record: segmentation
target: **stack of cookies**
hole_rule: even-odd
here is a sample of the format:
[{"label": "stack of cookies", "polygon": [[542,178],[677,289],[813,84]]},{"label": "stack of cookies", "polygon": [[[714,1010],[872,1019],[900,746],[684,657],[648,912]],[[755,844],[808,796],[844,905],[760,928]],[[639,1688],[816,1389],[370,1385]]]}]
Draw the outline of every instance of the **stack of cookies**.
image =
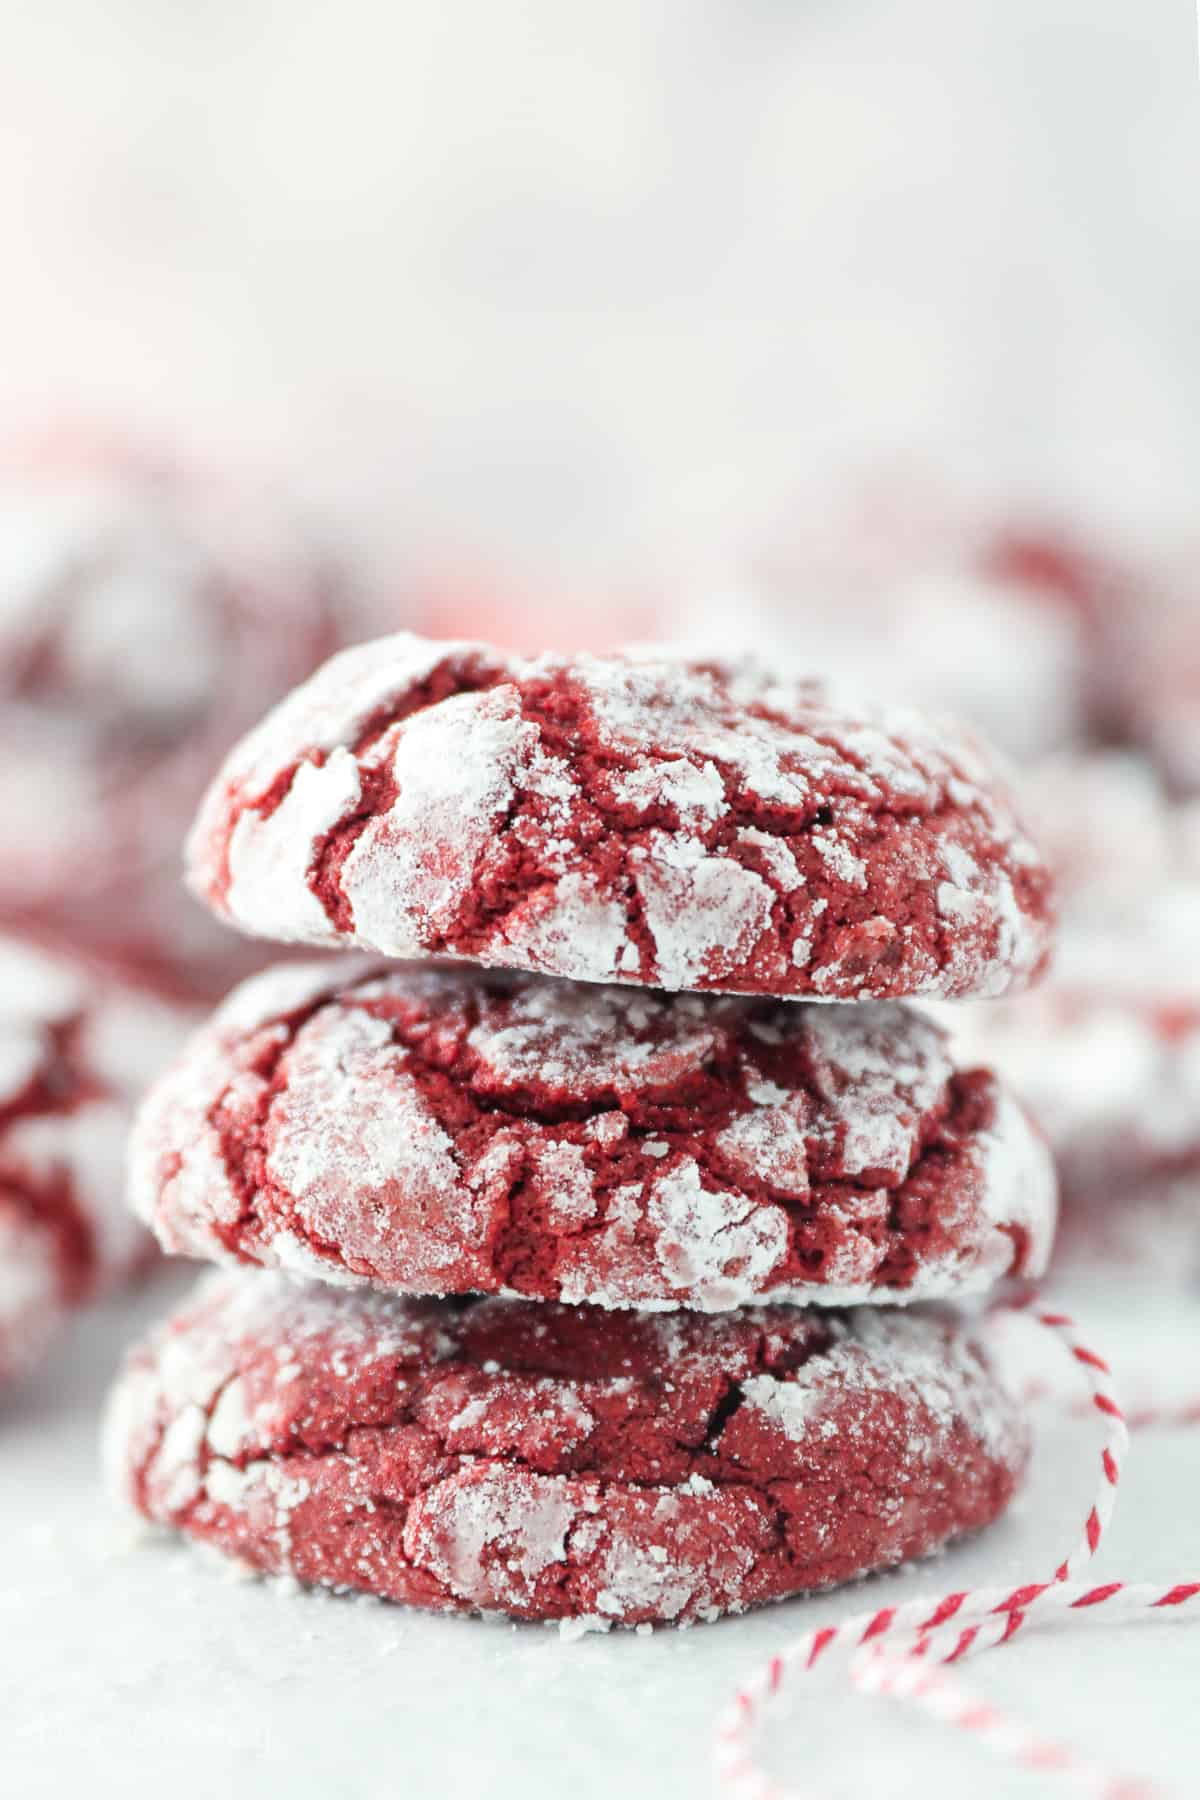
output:
[{"label": "stack of cookies", "polygon": [[525,659],[403,635],[342,653],[232,752],[191,839],[192,884],[219,914],[254,934],[374,955],[281,967],[237,989],[146,1103],[133,1144],[134,1203],[167,1249],[227,1264],[131,1360],[111,1407],[107,1446],[117,1483],[141,1512],[267,1571],[430,1607],[609,1625],[707,1618],[921,1556],[998,1516],[1019,1484],[1028,1450],[1024,1424],[964,1318],[943,1304],[1043,1270],[1054,1230],[1054,1179],[1044,1146],[988,1070],[955,1068],[942,1029],[903,999],[997,995],[1038,975],[1049,947],[1050,879],[977,746],[916,716],[846,706],[817,684],[759,669],[638,656]]}]

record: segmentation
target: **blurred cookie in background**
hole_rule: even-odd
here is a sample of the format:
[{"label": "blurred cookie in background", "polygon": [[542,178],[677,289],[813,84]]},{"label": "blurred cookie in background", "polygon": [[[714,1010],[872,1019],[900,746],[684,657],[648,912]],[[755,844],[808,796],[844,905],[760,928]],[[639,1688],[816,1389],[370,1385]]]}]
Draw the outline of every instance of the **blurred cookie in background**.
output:
[{"label": "blurred cookie in background", "polygon": [[952,1025],[960,1054],[987,1055],[1030,1108],[1051,1143],[1060,1176],[1063,1216],[1056,1260],[1060,1271],[1119,1270],[1157,1291],[1200,1284],[1200,806],[1173,803],[1152,764],[1130,753],[1112,752],[1055,760],[1027,773],[1024,796],[1034,832],[1060,879],[1062,903],[1058,948],[1049,979],[1039,991],[1014,1000],[940,1015]]},{"label": "blurred cookie in background", "polygon": [[1200,554],[1194,544],[1188,554],[1175,554],[1157,575],[1154,597],[1143,604],[1131,604],[1119,613],[1111,632],[1111,700],[1114,734],[1143,750],[1161,774],[1170,792],[1178,798],[1200,797]]},{"label": "blurred cookie in background", "polygon": [[1033,836],[1052,867],[1067,931],[1077,911],[1084,922],[1094,917],[1101,896],[1126,896],[1125,904],[1136,912],[1138,901],[1154,897],[1165,886],[1200,880],[1200,805],[1173,800],[1154,762],[1137,750],[1119,747],[1059,754],[1023,770],[1018,791]]},{"label": "blurred cookie in background", "polygon": [[247,966],[232,936],[214,929],[182,889],[179,870],[183,833],[213,766],[243,729],[345,640],[349,578],[323,547],[266,495],[82,437],[58,437],[0,461],[0,921],[104,956],[134,976],[179,995],[216,995]]},{"label": "blurred cookie in background", "polygon": [[132,1107],[143,1086],[175,1055],[193,1018],[187,1013],[27,941],[4,935],[0,939],[0,1388],[36,1363],[63,1329],[74,1309],[147,1269],[155,1258],[150,1239],[124,1204],[125,1143]]},{"label": "blurred cookie in background", "polygon": [[756,558],[748,577],[703,597],[690,591],[674,625],[687,640],[723,649],[754,642],[824,675],[925,708],[958,715],[1010,756],[1023,762],[1099,740],[1106,726],[1109,623],[1120,596],[1136,588],[1138,575],[1114,555],[1087,547],[1073,528],[961,505],[930,485],[899,481],[862,484],[831,502],[814,503]]}]

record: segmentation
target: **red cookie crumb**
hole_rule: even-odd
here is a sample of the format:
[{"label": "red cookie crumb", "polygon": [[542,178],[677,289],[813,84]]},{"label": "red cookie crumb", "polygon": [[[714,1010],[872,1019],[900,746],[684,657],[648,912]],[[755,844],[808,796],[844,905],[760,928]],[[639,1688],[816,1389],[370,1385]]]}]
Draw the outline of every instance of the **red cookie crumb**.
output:
[{"label": "red cookie crumb", "polygon": [[323,553],[289,538],[246,496],[231,495],[225,486],[109,454],[40,463],[20,476],[7,467],[0,482],[0,916],[10,928],[36,931],[104,955],[133,973],[183,993],[218,993],[253,963],[180,891],[177,873],[178,845],[215,764],[264,707],[309,673],[338,643],[334,582]]},{"label": "red cookie crumb", "polygon": [[995,1520],[1012,1498],[1028,1458],[1026,1426],[978,1344],[950,1317],[867,1308],[848,1314],[767,1307],[713,1317],[688,1313],[657,1317],[491,1300],[461,1304],[335,1293],[255,1272],[215,1276],[133,1356],[111,1402],[105,1455],[115,1488],[147,1517],[217,1547],[256,1569],[427,1608],[622,1625],[710,1618],[903,1563]]},{"label": "red cookie crumb", "polygon": [[611,1307],[727,1309],[761,1297],[844,1305],[877,1298],[901,1301],[983,1290],[1007,1274],[1039,1275],[1048,1259],[1055,1213],[1053,1172],[1044,1146],[987,1070],[955,1070],[940,1028],[895,1002],[835,1006],[587,987],[476,969],[284,966],[242,986],[201,1032],[144,1104],[131,1150],[133,1203],[167,1250],[416,1293],[502,1292]]},{"label": "red cookie crumb", "polygon": [[12,938],[0,938],[0,1383],[35,1362],[71,1309],[134,1270],[150,1251],[149,1241],[123,1205],[125,1143],[132,1100],[149,1069],[176,1052],[181,1022],[172,1010],[93,979],[85,970]]},{"label": "red cookie crumb", "polygon": [[279,707],[233,753],[203,807],[189,847],[193,886],[224,916],[250,932],[319,945],[359,945],[392,956],[448,955],[583,980],[827,999],[1000,993],[1037,975],[1048,951],[1051,901],[1049,876],[977,747],[911,714],[846,709],[809,681],[776,678],[755,665],[708,665],[640,655],[523,660],[473,644],[436,644],[405,634],[344,652]]}]

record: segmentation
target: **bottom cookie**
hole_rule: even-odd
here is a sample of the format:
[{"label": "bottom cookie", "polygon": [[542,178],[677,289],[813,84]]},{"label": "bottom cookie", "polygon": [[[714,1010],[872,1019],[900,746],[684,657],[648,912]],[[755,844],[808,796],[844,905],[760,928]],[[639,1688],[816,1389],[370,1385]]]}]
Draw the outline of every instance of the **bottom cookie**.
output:
[{"label": "bottom cookie", "polygon": [[289,1284],[284,1277],[251,1272],[213,1276],[132,1356],[111,1400],[105,1450],[114,1485],[150,1520],[174,1527],[261,1570],[430,1608],[625,1624],[706,1619],[921,1557],[997,1518],[1014,1494],[1028,1457],[1025,1423],[978,1344],[954,1318],[937,1312],[763,1307],[725,1314],[633,1315],[505,1300],[426,1301]]}]

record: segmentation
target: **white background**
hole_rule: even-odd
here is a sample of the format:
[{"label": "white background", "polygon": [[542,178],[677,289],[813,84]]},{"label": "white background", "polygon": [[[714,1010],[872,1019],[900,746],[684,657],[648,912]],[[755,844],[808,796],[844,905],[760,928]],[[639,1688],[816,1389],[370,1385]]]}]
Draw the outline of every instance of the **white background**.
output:
[{"label": "white background", "polygon": [[0,398],[12,423],[56,409],[144,427],[232,455],[289,462],[302,480],[398,541],[501,552],[550,576],[705,560],[842,461],[918,455],[958,475],[1067,496],[1140,524],[1192,515],[1200,459],[1200,106],[1193,0],[605,0],[338,0],[208,0],[190,7],[151,0],[0,0]]}]

